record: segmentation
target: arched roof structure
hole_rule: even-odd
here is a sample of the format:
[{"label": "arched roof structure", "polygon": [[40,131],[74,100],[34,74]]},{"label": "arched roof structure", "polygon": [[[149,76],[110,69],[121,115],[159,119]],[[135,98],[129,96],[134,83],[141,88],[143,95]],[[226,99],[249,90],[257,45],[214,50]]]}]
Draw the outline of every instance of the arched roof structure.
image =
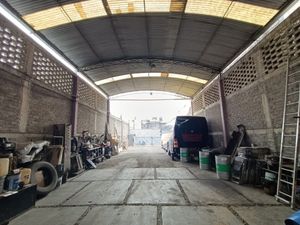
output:
[{"label": "arched roof structure", "polygon": [[[5,0],[6,5],[57,49],[78,68],[82,71],[110,96],[121,93],[133,91],[146,90],[168,91],[191,97],[204,86],[205,82],[196,82],[192,80],[184,79],[184,76],[197,78],[202,80],[209,81],[220,71],[246,46],[251,42],[276,15],[280,11],[292,1],[285,0],[159,0],[19,0]],[[119,80],[111,79],[111,82],[101,83],[102,80],[124,76],[128,78]],[[157,74],[154,76],[134,77],[133,74],[144,74],[142,73]],[[171,74],[179,74],[182,78],[176,78]]]}]

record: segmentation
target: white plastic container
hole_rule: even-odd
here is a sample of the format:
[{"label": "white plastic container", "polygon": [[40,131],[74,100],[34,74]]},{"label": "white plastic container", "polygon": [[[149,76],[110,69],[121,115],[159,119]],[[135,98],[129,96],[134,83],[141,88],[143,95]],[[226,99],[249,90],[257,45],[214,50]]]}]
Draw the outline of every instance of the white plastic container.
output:
[{"label": "white plastic container", "polygon": [[199,165],[201,170],[209,170],[209,152],[207,151],[199,151]]},{"label": "white plastic container", "polygon": [[180,148],[180,161],[183,162],[188,162],[188,148]]},{"label": "white plastic container", "polygon": [[228,180],[230,179],[230,171],[231,167],[230,160],[230,155],[217,155],[219,156],[215,156],[216,166],[217,175],[219,179]]}]

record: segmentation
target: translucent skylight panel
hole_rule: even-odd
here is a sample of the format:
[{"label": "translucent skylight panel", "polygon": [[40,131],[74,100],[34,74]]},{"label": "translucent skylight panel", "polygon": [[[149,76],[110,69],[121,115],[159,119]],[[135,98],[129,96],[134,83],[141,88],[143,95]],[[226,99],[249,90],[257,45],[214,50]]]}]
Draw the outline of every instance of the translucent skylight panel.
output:
[{"label": "translucent skylight panel", "polygon": [[171,12],[183,12],[184,10],[185,5],[185,1],[179,0],[171,0],[170,11]]},{"label": "translucent skylight panel", "polygon": [[[185,11],[185,13],[189,13],[217,17],[221,18],[224,17],[226,18],[262,26],[266,25],[276,14],[278,10],[241,2],[237,1],[223,0],[187,0]],[[96,0],[87,0],[69,4],[67,4],[36,12],[23,16],[23,19],[28,23],[36,30],[41,30],[73,22],[107,15],[104,7],[102,1]],[[143,0],[108,0],[108,5],[112,14],[133,13],[143,13],[146,9],[146,12],[182,12],[184,8],[183,0],[145,0],[145,6]]]},{"label": "translucent skylight panel", "polygon": [[204,15],[231,19],[248,23],[255,24],[262,26],[269,22],[278,11],[278,10],[255,5],[253,4],[247,4],[242,2],[225,0],[188,0],[185,11],[187,13]]},{"label": "translucent skylight panel", "polygon": [[170,11],[171,1],[172,0],[158,0],[160,1],[154,0],[145,0],[146,12],[168,12]]},{"label": "translucent skylight panel", "polygon": [[62,8],[60,7],[57,7],[45,10],[44,10],[30,14],[27,15],[22,18],[36,30],[39,30],[64,24],[72,22],[63,12]]},{"label": "translucent skylight panel", "polygon": [[132,77],[134,78],[138,78],[147,77],[150,75],[147,73],[132,73]]},{"label": "translucent skylight panel", "polygon": [[112,82],[114,81],[113,78],[108,78],[106,79],[105,79],[98,81],[95,82],[96,85],[100,85]]},{"label": "translucent skylight panel", "polygon": [[104,7],[102,1],[96,0],[90,0],[88,1],[84,1],[72,4],[68,4],[63,6],[62,7],[70,18],[71,18],[72,21],[78,21],[86,19],[93,18],[106,15],[106,12]]},{"label": "translucent skylight panel", "polygon": [[144,12],[144,1],[142,0],[107,0],[109,7],[112,13],[113,14],[132,13],[137,13]]},{"label": "translucent skylight panel", "polygon": [[197,14],[212,16],[219,17],[223,17],[225,14],[231,3],[231,1],[225,0],[188,0],[187,3],[185,11],[186,13]]},{"label": "translucent skylight panel", "polygon": [[95,0],[90,0],[69,4],[64,5],[57,7],[55,7],[37,12],[33,13],[23,16],[23,19],[28,23],[36,30],[40,30],[65,24],[73,22],[101,16],[107,15],[103,5],[101,1]]},{"label": "translucent skylight panel", "polygon": [[131,78],[130,74],[126,74],[126,75],[117,76],[113,77],[113,80],[116,81],[127,79],[130,79]]},{"label": "translucent skylight panel", "polygon": [[242,21],[253,24],[255,24],[263,26],[267,24],[276,14],[279,10],[268,8],[247,4],[239,2],[233,2],[232,5],[229,10],[225,17],[231,19]]}]

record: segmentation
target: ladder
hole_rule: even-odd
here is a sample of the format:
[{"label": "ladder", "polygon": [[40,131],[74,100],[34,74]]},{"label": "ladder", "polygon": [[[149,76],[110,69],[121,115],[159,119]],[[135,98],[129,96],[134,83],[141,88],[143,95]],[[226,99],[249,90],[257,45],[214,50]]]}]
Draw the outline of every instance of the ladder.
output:
[{"label": "ladder", "polygon": [[300,101],[300,68],[299,64],[295,63],[290,65],[290,61],[288,58],[286,69],[285,95],[284,104],[283,118],[281,139],[280,152],[279,164],[278,177],[276,200],[289,204],[291,208],[295,208],[295,203],[297,184],[298,174],[299,166],[298,168],[299,145],[298,139],[299,135]]}]

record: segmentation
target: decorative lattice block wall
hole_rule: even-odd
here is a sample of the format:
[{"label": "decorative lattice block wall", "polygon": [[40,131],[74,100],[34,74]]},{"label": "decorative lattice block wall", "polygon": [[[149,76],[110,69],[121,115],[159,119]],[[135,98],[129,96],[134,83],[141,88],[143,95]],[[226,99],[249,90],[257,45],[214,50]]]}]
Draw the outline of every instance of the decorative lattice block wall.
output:
[{"label": "decorative lattice block wall", "polygon": [[241,62],[236,65],[235,69],[234,69],[226,75],[224,77],[224,91],[226,96],[227,96],[237,91],[253,82],[257,79],[257,72],[255,64],[253,57],[249,57],[248,59]]},{"label": "decorative lattice block wall", "polygon": [[23,71],[25,66],[26,44],[22,36],[18,35],[18,33],[17,32],[13,32],[11,29],[0,23],[0,62],[8,65],[17,70]]},{"label": "decorative lattice block wall", "polygon": [[34,52],[32,74],[36,79],[44,83],[44,84],[48,85],[57,90],[69,95],[72,95],[73,78],[72,74],[57,63],[45,54],[41,52],[42,51],[36,49]]}]

